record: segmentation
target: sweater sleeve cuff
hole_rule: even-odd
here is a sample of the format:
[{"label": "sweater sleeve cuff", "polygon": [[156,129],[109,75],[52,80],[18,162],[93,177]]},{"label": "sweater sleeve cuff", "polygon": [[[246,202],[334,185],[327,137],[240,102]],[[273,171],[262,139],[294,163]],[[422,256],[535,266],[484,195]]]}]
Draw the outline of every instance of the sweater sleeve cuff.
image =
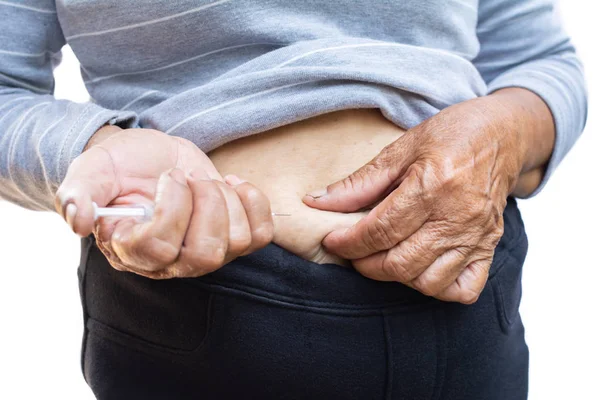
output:
[{"label": "sweater sleeve cuff", "polygon": [[135,113],[128,111],[118,111],[105,109],[93,103],[89,103],[73,122],[69,131],[64,134],[66,138],[63,142],[60,151],[58,159],[58,173],[60,181],[64,179],[69,166],[83,151],[88,142],[95,132],[103,126],[108,124],[119,126],[124,129],[137,127],[138,123],[138,119]]},{"label": "sweater sleeve cuff", "polygon": [[543,176],[541,184],[527,198],[537,195],[547,183],[551,175],[575,143],[585,123],[585,116],[578,115],[585,106],[579,107],[577,103],[581,101],[565,81],[561,81],[560,76],[557,77],[555,71],[546,71],[542,69],[533,69],[517,68],[498,77],[488,85],[488,92],[491,93],[503,88],[516,87],[527,89],[536,94],[547,104],[553,116],[555,127],[555,142],[552,154]]}]

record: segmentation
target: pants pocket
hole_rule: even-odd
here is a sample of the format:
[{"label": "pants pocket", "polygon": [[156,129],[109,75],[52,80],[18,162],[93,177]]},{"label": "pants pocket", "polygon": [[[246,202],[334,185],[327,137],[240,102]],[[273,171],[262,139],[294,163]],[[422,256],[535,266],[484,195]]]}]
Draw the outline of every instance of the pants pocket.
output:
[{"label": "pants pocket", "polygon": [[527,250],[527,239],[523,231],[523,235],[511,241],[511,247],[505,247],[499,246],[496,251],[496,255],[494,263],[498,265],[492,267],[495,271],[494,275],[489,279],[493,290],[494,299],[496,303],[499,322],[502,329],[506,334],[509,331],[514,323],[519,317],[519,309],[522,292],[522,272]]},{"label": "pants pocket", "polygon": [[521,278],[522,274],[522,262],[511,256],[507,259],[502,267],[490,281],[492,285],[494,297],[497,304],[497,310],[499,322],[502,329],[506,334],[510,330],[513,324],[517,319],[519,315],[519,309],[522,292]]},{"label": "pants pocket", "polygon": [[196,351],[204,342],[210,329],[212,296],[208,291],[191,284],[184,279],[152,280],[132,273],[116,271],[110,265],[96,246],[89,246],[88,254],[81,278],[81,291],[85,314],[85,329],[108,339],[149,351],[158,350],[179,353]]},{"label": "pants pocket", "polygon": [[504,233],[496,249],[493,262],[490,271],[490,281],[497,310],[498,319],[502,330],[507,333],[519,317],[519,309],[521,297],[521,283],[522,271],[528,248],[528,241],[521,216],[514,198],[509,198],[503,215],[504,221]]}]

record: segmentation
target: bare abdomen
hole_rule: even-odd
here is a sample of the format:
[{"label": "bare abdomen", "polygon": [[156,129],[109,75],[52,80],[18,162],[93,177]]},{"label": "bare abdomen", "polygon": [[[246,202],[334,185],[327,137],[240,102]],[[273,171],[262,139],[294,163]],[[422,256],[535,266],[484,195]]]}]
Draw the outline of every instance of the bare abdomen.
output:
[{"label": "bare abdomen", "polygon": [[344,264],[345,262],[324,252],[321,242],[328,233],[336,229],[351,226],[362,217],[364,213],[344,213],[328,212],[309,208],[300,200],[307,192],[322,188],[348,175],[372,159],[388,144],[400,137],[404,131],[390,122],[376,109],[361,109],[340,111],[319,116],[231,142],[211,152],[209,156],[222,175],[233,174],[258,186],[269,197],[273,212],[290,213],[290,217],[275,217],[275,243],[300,257],[316,262]]}]

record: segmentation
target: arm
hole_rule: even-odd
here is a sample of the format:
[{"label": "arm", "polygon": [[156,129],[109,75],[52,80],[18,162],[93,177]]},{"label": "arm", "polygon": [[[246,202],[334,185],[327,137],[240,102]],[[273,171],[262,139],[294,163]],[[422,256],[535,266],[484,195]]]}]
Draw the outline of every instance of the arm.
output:
[{"label": "arm", "polygon": [[[582,67],[571,42],[563,29],[553,0],[480,0],[477,34],[481,45],[480,52],[474,63],[489,86],[489,91],[507,113],[507,120],[515,124],[521,133],[524,153],[521,175],[512,194],[521,197],[530,197],[540,192],[554,170],[574,144],[584,128],[587,114],[587,96]],[[521,88],[526,90],[500,90],[505,88]]]},{"label": "arm", "polygon": [[52,95],[54,87],[53,68],[60,62],[60,51],[65,42],[57,17],[54,0],[35,1],[35,8],[16,1],[0,3],[0,15],[2,19],[2,29],[0,33],[0,197],[27,208],[38,210],[52,210],[54,194],[64,177],[71,162],[79,155],[94,132],[107,123],[127,127],[136,125],[136,116],[130,112],[108,110],[90,102],[84,104],[54,99]]},{"label": "arm", "polygon": [[[55,208],[77,234],[86,236],[94,232],[98,245],[115,269],[129,271],[156,279],[197,276],[212,272],[239,255],[249,253],[267,245],[273,237],[273,226],[268,199],[250,183],[231,177],[225,183],[206,155],[191,142],[157,131],[134,128],[138,121],[133,113],[108,110],[92,103],[81,104],[56,100],[52,95],[54,83],[52,71],[58,61],[61,48],[65,43],[52,0],[38,0],[35,7],[11,1],[0,1],[0,16],[3,28],[0,32],[0,197],[31,209],[48,210]],[[129,219],[94,219],[93,201],[100,206],[142,204],[155,207],[150,221]]]},{"label": "arm", "polygon": [[552,3],[546,0],[480,0],[480,22],[478,33],[481,43],[481,53],[474,62],[489,85],[489,95],[450,106],[431,118],[412,128],[364,167],[313,196],[308,195],[303,199],[307,205],[324,210],[347,212],[376,204],[370,213],[350,229],[334,231],[324,239],[323,244],[333,254],[352,260],[356,269],[364,275],[376,280],[401,282],[426,294],[442,300],[469,303],[476,301],[485,286],[496,246],[503,233],[503,213],[508,195],[529,196],[537,192],[580,134],[585,124],[587,103],[581,67],[567,38],[554,18]]}]

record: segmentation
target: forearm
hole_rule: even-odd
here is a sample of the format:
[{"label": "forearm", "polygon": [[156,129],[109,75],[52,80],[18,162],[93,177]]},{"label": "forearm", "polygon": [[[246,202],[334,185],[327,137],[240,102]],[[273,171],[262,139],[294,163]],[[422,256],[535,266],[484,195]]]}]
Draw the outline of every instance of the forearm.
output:
[{"label": "forearm", "polygon": [[522,166],[519,178],[511,194],[517,197],[526,197],[535,191],[542,181],[554,147],[556,131],[552,113],[544,101],[534,93],[528,90],[520,88],[507,88],[496,91],[489,96],[498,104],[498,111],[507,122],[507,130],[512,130],[518,137],[520,160]]},{"label": "forearm", "polygon": [[104,109],[93,103],[75,103],[64,100],[57,100],[50,95],[38,95],[24,89],[16,89],[0,84],[0,159],[0,198],[30,209],[39,210],[52,210],[54,195],[72,161],[82,150],[88,139],[98,127],[112,120],[134,124],[136,120],[132,113]]}]

